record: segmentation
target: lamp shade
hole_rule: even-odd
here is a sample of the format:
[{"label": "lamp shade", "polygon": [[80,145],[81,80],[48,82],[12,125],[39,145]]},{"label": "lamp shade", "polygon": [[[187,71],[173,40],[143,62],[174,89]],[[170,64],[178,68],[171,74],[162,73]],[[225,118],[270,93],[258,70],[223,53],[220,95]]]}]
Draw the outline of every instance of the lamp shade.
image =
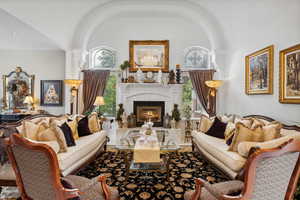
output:
[{"label": "lamp shade", "polygon": [[68,85],[78,87],[82,82],[82,80],[74,79],[68,79],[64,80],[64,83]]},{"label": "lamp shade", "polygon": [[32,96],[26,96],[23,103],[26,104],[33,104],[34,102]]},{"label": "lamp shade", "polygon": [[205,83],[208,87],[217,89],[218,88],[222,86],[223,85],[223,81],[221,80],[212,80],[208,81],[205,81]]},{"label": "lamp shade", "polygon": [[105,104],[103,96],[97,96],[94,103],[94,106],[100,106]]}]

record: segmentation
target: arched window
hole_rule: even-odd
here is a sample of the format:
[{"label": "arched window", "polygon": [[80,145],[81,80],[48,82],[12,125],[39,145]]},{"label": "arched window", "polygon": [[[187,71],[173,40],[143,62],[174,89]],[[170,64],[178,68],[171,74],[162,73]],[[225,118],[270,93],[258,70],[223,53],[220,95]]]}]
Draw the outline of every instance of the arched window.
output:
[{"label": "arched window", "polygon": [[90,50],[89,57],[89,68],[96,69],[111,69],[115,68],[116,62],[116,51],[113,49],[109,47],[105,46],[100,46]]},{"label": "arched window", "polygon": [[184,51],[184,61],[183,68],[186,69],[210,69],[214,68],[214,64],[213,62],[214,56],[212,52],[205,48],[200,46],[193,46],[186,48]]}]

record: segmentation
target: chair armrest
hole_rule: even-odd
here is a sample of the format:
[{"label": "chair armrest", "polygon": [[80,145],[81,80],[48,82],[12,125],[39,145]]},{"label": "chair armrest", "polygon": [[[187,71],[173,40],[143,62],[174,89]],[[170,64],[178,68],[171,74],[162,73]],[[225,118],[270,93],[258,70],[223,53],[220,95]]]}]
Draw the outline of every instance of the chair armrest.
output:
[{"label": "chair armrest", "polygon": [[102,190],[104,194],[105,198],[105,200],[111,200],[111,192],[109,187],[106,183],[106,177],[104,176],[100,176],[98,180],[98,182],[100,182]]},{"label": "chair armrest", "polygon": [[64,199],[68,199],[78,197],[80,196],[80,191],[77,189],[69,189],[63,188]]},{"label": "chair armrest", "polygon": [[201,190],[203,186],[205,181],[203,179],[199,178],[195,179],[195,191],[192,195],[190,200],[198,200],[201,194]]}]

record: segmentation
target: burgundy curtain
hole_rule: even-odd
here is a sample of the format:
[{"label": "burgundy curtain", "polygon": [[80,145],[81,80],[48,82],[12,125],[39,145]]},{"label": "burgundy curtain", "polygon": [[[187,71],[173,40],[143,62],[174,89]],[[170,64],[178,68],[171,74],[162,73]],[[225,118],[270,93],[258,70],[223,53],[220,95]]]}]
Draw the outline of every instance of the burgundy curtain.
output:
[{"label": "burgundy curtain", "polygon": [[90,111],[93,107],[94,102],[97,96],[103,96],[106,85],[110,72],[109,70],[84,70],[83,73],[84,73],[83,80],[83,100],[84,106],[83,113]]},{"label": "burgundy curtain", "polygon": [[216,105],[216,98],[209,95],[209,87],[206,86],[205,81],[211,80],[213,79],[213,75],[215,71],[216,70],[191,70],[193,71],[189,71],[189,73],[192,83],[193,87],[196,92],[199,99],[199,100],[206,111],[209,115],[210,116],[214,116],[216,113],[216,109],[215,111]]}]

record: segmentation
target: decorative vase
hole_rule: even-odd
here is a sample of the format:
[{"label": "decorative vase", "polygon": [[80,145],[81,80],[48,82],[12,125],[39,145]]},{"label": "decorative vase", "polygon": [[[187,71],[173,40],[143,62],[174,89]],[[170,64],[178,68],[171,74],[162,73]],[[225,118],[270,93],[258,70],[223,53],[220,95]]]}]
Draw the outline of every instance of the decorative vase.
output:
[{"label": "decorative vase", "polygon": [[178,63],[176,66],[176,80],[177,84],[180,84],[181,82],[181,73],[180,66]]}]

